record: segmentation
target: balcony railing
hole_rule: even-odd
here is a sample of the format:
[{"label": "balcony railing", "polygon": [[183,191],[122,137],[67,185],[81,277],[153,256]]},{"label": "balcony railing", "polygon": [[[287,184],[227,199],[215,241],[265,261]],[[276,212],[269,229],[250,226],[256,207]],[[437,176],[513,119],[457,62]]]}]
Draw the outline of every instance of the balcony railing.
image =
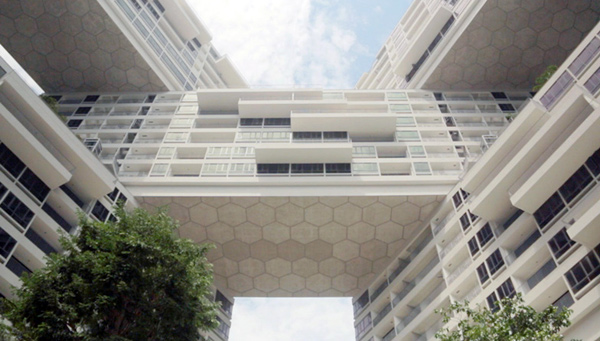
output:
[{"label": "balcony railing", "polygon": [[392,309],[392,305],[393,304],[389,303],[380,311],[374,319],[373,321],[373,325],[376,326]]}]

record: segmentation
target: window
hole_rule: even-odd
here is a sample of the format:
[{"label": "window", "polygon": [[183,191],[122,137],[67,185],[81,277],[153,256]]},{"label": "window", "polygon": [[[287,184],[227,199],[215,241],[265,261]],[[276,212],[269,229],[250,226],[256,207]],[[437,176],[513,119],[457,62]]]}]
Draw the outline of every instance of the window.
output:
[{"label": "window", "polygon": [[185,142],[188,140],[189,134],[185,132],[171,132],[173,133],[168,133],[165,135],[164,142],[169,142],[176,143]]},{"label": "window", "polygon": [[152,177],[162,177],[167,175],[169,170],[169,164],[159,163],[155,164],[154,164],[151,170],[149,175]]},{"label": "window", "polygon": [[25,168],[25,164],[4,144],[0,144],[0,163],[9,174],[16,178]]},{"label": "window", "polygon": [[423,146],[409,146],[408,149],[411,157],[415,158],[419,158],[426,157],[425,150]]},{"label": "window", "polygon": [[410,105],[406,104],[390,104],[390,110],[393,112],[411,112],[411,110]]},{"label": "window", "polygon": [[352,173],[355,174],[379,174],[379,171],[377,163],[353,163],[352,166]]},{"label": "window", "polygon": [[515,256],[519,257],[522,254],[541,236],[541,233],[536,229],[533,233],[528,236],[514,251]]},{"label": "window", "polygon": [[233,303],[219,291],[217,289],[215,300],[216,301],[221,303],[221,308],[227,315],[231,316],[233,305]]},{"label": "window", "polygon": [[587,67],[589,63],[600,51],[600,39],[594,38],[579,55],[574,61],[570,64],[569,69],[575,76],[580,76],[583,70]]},{"label": "window", "polygon": [[115,188],[111,193],[107,194],[107,197],[113,202],[115,202],[120,192],[118,188]]},{"label": "window", "polygon": [[498,287],[497,291],[499,299],[502,300],[506,298],[511,298],[515,296],[516,292],[513,284],[511,279],[510,278],[507,280]]},{"label": "window", "polygon": [[22,202],[12,193],[8,193],[0,206],[5,212],[9,216],[17,222],[21,227],[26,228],[34,217],[34,213]]},{"label": "window", "polygon": [[479,252],[479,245],[475,236],[468,241],[468,244],[469,250],[472,256],[473,256]]},{"label": "window", "polygon": [[418,131],[400,131],[396,132],[396,137],[398,142],[409,141],[420,141],[420,137]]},{"label": "window", "polygon": [[16,244],[16,240],[10,236],[7,232],[0,228],[0,255],[6,259],[15,246]]},{"label": "window", "polygon": [[358,147],[353,147],[353,157],[363,157],[365,158],[376,157],[376,151],[375,147],[371,146],[356,146]]},{"label": "window", "polygon": [[362,311],[369,303],[369,296],[368,291],[367,289],[353,304],[354,315],[356,316],[358,312]]},{"label": "window", "polygon": [[219,325],[215,330],[215,331],[226,339],[228,339],[229,332],[230,326],[225,323],[219,316],[216,316],[217,322],[218,320]]},{"label": "window", "polygon": [[288,126],[288,128],[291,124],[291,122],[290,118],[265,118],[264,123],[264,125],[265,127],[270,126]]},{"label": "window", "polygon": [[351,173],[351,165],[348,163],[333,163],[329,164],[326,164],[326,173],[329,174],[334,174]]},{"label": "window", "polygon": [[293,132],[293,137],[294,141],[321,141],[322,136],[322,132]]},{"label": "window", "polygon": [[238,163],[236,164],[231,164],[230,167],[229,174],[232,175],[253,175],[256,169],[255,164],[251,163]]},{"label": "window", "polygon": [[175,155],[176,149],[175,147],[161,147],[158,152],[157,157],[157,159],[170,159]]},{"label": "window", "polygon": [[292,164],[291,166],[291,170],[292,174],[323,174],[324,169],[323,164],[318,163],[316,164]]},{"label": "window", "polygon": [[486,299],[488,305],[490,310],[493,312],[499,311],[500,307],[498,303],[498,299],[495,293],[493,291]]},{"label": "window", "polygon": [[79,119],[72,119],[67,122],[67,126],[70,128],[77,128],[82,124],[83,120]]},{"label": "window", "polygon": [[171,123],[170,127],[175,128],[189,128],[193,127],[194,121],[194,119],[183,119],[177,118],[179,119],[173,119],[171,122]]},{"label": "window", "polygon": [[481,284],[483,284],[487,282],[489,280],[490,276],[488,271],[485,265],[485,263],[482,263],[476,270]]},{"label": "window", "polygon": [[100,96],[98,95],[89,95],[84,98],[83,103],[94,103],[98,100]]},{"label": "window", "polygon": [[206,158],[230,158],[231,156],[232,148],[230,147],[209,147],[207,152],[206,154]]},{"label": "window", "polygon": [[600,273],[600,262],[597,255],[595,251],[591,251],[578,263],[569,270],[565,275],[570,286],[574,293],[578,293],[582,289],[591,281],[597,277]]},{"label": "window", "polygon": [[505,263],[502,257],[500,250],[498,249],[487,258],[486,261],[488,267],[491,275],[493,275],[501,269],[501,267],[505,265]]},{"label": "window", "polygon": [[415,121],[413,117],[400,117],[396,118],[396,126],[416,126]]},{"label": "window", "polygon": [[31,195],[41,202],[45,199],[50,191],[50,188],[29,169],[26,169],[20,177],[18,182],[21,183],[25,189],[27,189]]},{"label": "window", "polygon": [[387,99],[391,101],[404,101],[408,99],[407,96],[408,95],[404,92],[388,92],[387,95]]},{"label": "window", "polygon": [[236,135],[236,141],[242,141],[255,142],[260,141],[261,137],[261,132],[254,131],[252,132],[241,132]]},{"label": "window", "polygon": [[571,85],[574,81],[572,76],[568,72],[564,72],[556,81],[546,92],[540,99],[541,103],[548,109],[552,107],[557,100],[562,96]]},{"label": "window", "polygon": [[585,166],[581,166],[559,189],[560,193],[567,202],[571,202],[593,179],[592,176],[586,168]]},{"label": "window", "polygon": [[262,126],[263,122],[263,119],[261,118],[244,118],[240,119],[240,126],[244,127],[249,126],[259,127]]},{"label": "window", "polygon": [[463,231],[467,230],[471,225],[471,223],[470,221],[467,213],[466,213],[462,215],[459,220]]},{"label": "window", "polygon": [[553,301],[552,305],[557,307],[560,310],[570,307],[574,302],[574,300],[572,296],[569,291],[567,291],[559,298],[554,302]]},{"label": "window", "polygon": [[502,112],[514,112],[516,111],[513,105],[509,103],[505,104],[498,104]]},{"label": "window", "polygon": [[233,158],[241,158],[254,157],[255,155],[255,151],[254,147],[233,147],[231,153]]},{"label": "window", "polygon": [[588,80],[584,85],[587,90],[591,92],[589,93],[595,94],[600,88],[600,67]]},{"label": "window", "polygon": [[347,132],[323,132],[323,136],[324,140],[333,141],[345,141],[348,139],[348,135]]},{"label": "window", "polygon": [[453,204],[455,208],[456,209],[457,209],[462,205],[463,201],[463,200],[461,196],[460,191],[457,191],[452,197]]},{"label": "window", "polygon": [[585,164],[592,173],[595,177],[596,176],[600,175],[600,150],[598,150],[588,158]]},{"label": "window", "polygon": [[91,107],[78,107],[74,115],[77,116],[84,116],[88,114],[91,110]]},{"label": "window", "polygon": [[202,168],[202,175],[215,175],[220,176],[218,175],[223,175],[223,176],[227,174],[229,164],[225,163],[207,163],[209,164],[204,164]]},{"label": "window", "polygon": [[551,239],[547,242],[555,258],[558,259],[568,251],[572,246],[577,243],[571,240],[566,231],[566,228],[563,228]]},{"label": "window", "polygon": [[262,138],[263,142],[278,141],[284,141],[289,142],[291,134],[291,132],[263,132],[262,134]]},{"label": "window", "polygon": [[413,164],[414,170],[416,175],[430,175],[432,174],[430,166],[428,162],[414,162]]},{"label": "window", "polygon": [[534,212],[534,217],[539,227],[543,229],[548,224],[565,208],[565,204],[560,197],[558,193],[554,193],[539,209]]},{"label": "window", "polygon": [[100,221],[104,222],[108,216],[109,215],[109,211],[103,204],[98,201],[97,201],[94,206],[91,213],[95,217]]},{"label": "window", "polygon": [[260,174],[288,174],[289,172],[290,165],[288,164],[257,164],[257,173]]},{"label": "window", "polygon": [[495,100],[496,99],[506,99],[508,98],[504,92],[493,92],[491,93]]},{"label": "window", "polygon": [[481,247],[484,247],[488,242],[492,240],[494,236],[491,228],[488,222],[482,228],[481,230],[477,232],[477,238]]},{"label": "window", "polygon": [[372,322],[371,315],[369,312],[355,327],[355,335],[357,340],[358,340],[368,332],[372,327]]}]

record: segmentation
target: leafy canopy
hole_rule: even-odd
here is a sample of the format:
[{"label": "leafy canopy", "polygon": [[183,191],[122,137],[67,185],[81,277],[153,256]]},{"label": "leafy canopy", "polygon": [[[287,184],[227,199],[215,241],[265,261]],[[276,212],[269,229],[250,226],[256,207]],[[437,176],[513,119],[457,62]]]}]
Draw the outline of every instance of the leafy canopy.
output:
[{"label": "leafy canopy", "polygon": [[555,65],[549,65],[543,73],[538,77],[537,77],[535,81],[535,85],[532,90],[538,92],[544,85],[552,76],[557,70],[558,67]]},{"label": "leafy canopy", "polygon": [[11,334],[22,340],[196,340],[200,338],[199,330],[207,330],[216,327],[216,305],[207,298],[212,280],[212,267],[207,261],[205,255],[209,247],[205,245],[199,246],[190,240],[180,239],[173,234],[178,225],[162,210],[153,216],[141,208],[128,213],[121,207],[116,207],[117,222],[101,223],[80,218],[80,234],[71,238],[62,236],[61,241],[65,253],[48,256],[46,267],[22,277],[23,286],[15,290],[17,300],[2,300],[1,314],[13,324],[8,329]]},{"label": "leafy canopy", "polygon": [[436,338],[442,341],[554,341],[564,340],[559,330],[570,325],[569,317],[572,311],[568,309],[560,309],[551,305],[542,312],[538,312],[533,308],[524,304],[523,297],[519,294],[513,298],[508,298],[496,303],[500,305],[498,310],[494,312],[479,306],[475,309],[470,308],[468,301],[462,302],[456,302],[444,309],[435,311],[443,316],[443,322],[447,323],[454,319],[453,316],[458,316],[458,321],[456,329],[443,328],[436,334]]}]

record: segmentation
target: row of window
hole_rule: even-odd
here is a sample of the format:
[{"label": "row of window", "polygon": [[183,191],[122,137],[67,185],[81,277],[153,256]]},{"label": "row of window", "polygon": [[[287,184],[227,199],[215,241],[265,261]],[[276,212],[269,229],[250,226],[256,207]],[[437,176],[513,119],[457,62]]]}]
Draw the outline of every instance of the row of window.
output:
[{"label": "row of window", "polygon": [[21,185],[36,199],[40,202],[44,201],[50,191],[49,187],[30,170],[6,145],[0,143],[0,166]]},{"label": "row of window", "polygon": [[494,234],[488,222],[475,234],[477,235],[473,237],[468,241],[468,245],[471,255],[471,256],[475,256],[481,250],[490,243],[494,237]]},{"label": "row of window", "polygon": [[499,310],[500,306],[499,301],[500,301],[506,298],[511,298],[516,295],[516,291],[513,284],[511,279],[509,278],[497,288],[496,292],[492,292],[486,299],[490,310],[495,311]]},{"label": "row of window", "polygon": [[587,159],[584,165],[579,168],[551,197],[534,212],[534,217],[539,227],[543,230],[570,204],[583,192],[587,189],[589,185],[597,179],[600,175],[600,150],[597,150],[594,154]]},{"label": "row of window", "polygon": [[481,284],[485,284],[490,278],[492,276],[502,268],[505,264],[504,260],[501,254],[500,249],[498,249],[492,253],[477,269],[477,273]]},{"label": "row of window", "polygon": [[588,284],[600,275],[600,245],[599,245],[591,251],[580,261],[567,272],[565,276],[571,288],[576,295],[579,292]]}]

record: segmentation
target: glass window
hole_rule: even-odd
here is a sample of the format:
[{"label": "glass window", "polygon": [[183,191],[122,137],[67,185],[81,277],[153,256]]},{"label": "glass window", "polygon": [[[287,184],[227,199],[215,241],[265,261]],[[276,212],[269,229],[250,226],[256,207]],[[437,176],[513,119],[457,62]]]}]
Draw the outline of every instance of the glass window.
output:
[{"label": "glass window", "polygon": [[260,174],[287,174],[289,173],[290,165],[288,164],[257,164],[257,173]]},{"label": "glass window", "polygon": [[333,163],[331,164],[326,164],[326,173],[331,174],[351,173],[351,165],[348,163]]},{"label": "glass window", "polygon": [[240,126],[244,127],[247,126],[262,126],[263,122],[263,119],[261,118],[243,118],[241,119],[240,120]]},{"label": "glass window", "polygon": [[108,216],[109,215],[109,211],[103,204],[98,201],[97,200],[91,212],[94,217],[95,217],[100,221],[104,222]]},{"label": "glass window", "polygon": [[588,80],[585,84],[585,88],[593,94],[595,94],[600,88],[600,67]]},{"label": "glass window", "polygon": [[70,128],[78,128],[83,122],[83,120],[79,119],[72,119],[67,122],[67,126]]},{"label": "glass window", "polygon": [[171,122],[171,127],[174,128],[190,128],[193,126],[194,120],[195,119],[183,119],[177,118],[179,119],[173,119]]},{"label": "glass window", "polygon": [[16,244],[16,240],[10,236],[7,232],[0,228],[0,255],[6,259],[15,246]]},{"label": "glass window", "polygon": [[481,247],[485,246],[488,242],[492,240],[494,236],[491,228],[489,224],[487,222],[482,228],[481,230],[477,232],[477,238]]},{"label": "glass window", "polygon": [[[372,322],[371,315],[372,314],[368,313],[367,314],[355,327],[355,336],[357,340],[358,340],[368,332],[372,327]],[[367,300],[368,302],[368,298],[367,296]]]},{"label": "glass window", "polygon": [[8,193],[0,206],[5,212],[9,216],[17,222],[21,227],[26,228],[34,217],[34,213],[20,200],[12,193]]},{"label": "glass window", "polygon": [[457,209],[461,206],[463,202],[462,198],[460,194],[460,191],[457,191],[452,197],[453,204],[456,209]]},{"label": "glass window", "polygon": [[204,164],[202,168],[202,175],[226,175],[229,167],[229,164],[225,163],[207,163],[209,164]]},{"label": "glass window", "polygon": [[469,250],[472,256],[473,256],[479,252],[479,245],[475,236],[468,241],[468,244]]},{"label": "glass window", "polygon": [[600,150],[598,150],[587,159],[586,164],[586,165],[591,172],[596,176],[600,175]]},{"label": "glass window", "polygon": [[327,132],[323,132],[323,136],[324,140],[331,141],[346,141],[348,140],[348,136],[347,132],[338,132],[336,131],[332,132],[326,131]]},{"label": "glass window", "polygon": [[409,104],[390,104],[390,110],[393,112],[411,112],[411,108]]},{"label": "glass window", "polygon": [[600,273],[600,262],[597,256],[594,251],[591,251],[578,263],[569,270],[565,275],[569,284],[575,294],[582,289],[591,281],[597,277]]},{"label": "glass window", "polygon": [[216,294],[215,301],[220,303],[221,308],[227,315],[231,316],[233,305],[233,303],[219,291],[217,290]]},{"label": "glass window", "polygon": [[408,149],[411,157],[415,158],[419,158],[426,157],[425,150],[423,146],[409,146]]},{"label": "glass window", "polygon": [[492,275],[499,271],[501,267],[505,265],[504,261],[501,254],[500,250],[498,249],[487,258],[486,261],[488,267],[490,272]]},{"label": "glass window", "polygon": [[368,291],[365,291],[353,304],[353,306],[354,316],[369,304],[369,295]]},{"label": "glass window", "polygon": [[415,121],[413,117],[397,117],[396,120],[396,126],[416,126]]},{"label": "glass window", "polygon": [[264,123],[265,126],[289,126],[291,125],[291,121],[290,118],[265,118]]},{"label": "glass window", "polygon": [[25,189],[27,189],[35,198],[41,202],[45,200],[51,189],[29,169],[26,169],[24,173],[19,177],[19,183],[21,183]]},{"label": "glass window", "polygon": [[413,165],[415,172],[416,175],[430,175],[432,174],[430,166],[428,162],[414,162]]},{"label": "glass window", "polygon": [[582,72],[589,64],[592,59],[600,52],[600,39],[594,38],[579,55],[574,61],[570,64],[569,69],[575,76],[579,76]]},{"label": "glass window", "polygon": [[290,140],[291,133],[289,132],[263,132],[262,135],[262,140],[263,142],[274,141],[282,141],[286,142]]},{"label": "glass window", "polygon": [[236,136],[236,141],[241,141],[256,142],[260,141],[261,137],[261,132],[238,132]]},{"label": "glass window", "polygon": [[376,163],[353,163],[352,166],[352,173],[355,174],[379,174],[378,164]]},{"label": "glass window", "polygon": [[170,159],[175,155],[176,149],[175,147],[161,147],[158,152],[157,157],[159,159]]},{"label": "glass window", "polygon": [[184,142],[188,141],[189,133],[183,132],[171,132],[173,133],[168,133],[165,135],[164,142]]},{"label": "glass window", "polygon": [[499,299],[502,300],[506,298],[511,298],[515,296],[516,292],[513,284],[511,279],[510,278],[507,280],[498,287],[497,291]]},{"label": "glass window", "polygon": [[534,216],[539,227],[544,228],[549,223],[564,209],[565,205],[563,201],[560,197],[558,193],[554,193],[539,209],[534,212]]},{"label": "glass window", "polygon": [[324,170],[324,168],[323,164],[317,163],[313,164],[292,164],[291,166],[291,170],[292,174],[322,174]]},{"label": "glass window", "polygon": [[484,262],[477,268],[478,279],[479,278],[481,284],[483,284],[487,282],[489,280],[490,276]]},{"label": "glass window", "polygon": [[490,310],[494,312],[498,311],[500,308],[500,307],[498,303],[498,299],[495,293],[491,293],[486,299],[488,305]]},{"label": "glass window", "polygon": [[397,141],[401,142],[406,141],[420,141],[419,131],[397,131],[396,134]]},{"label": "glass window", "polygon": [[251,163],[240,163],[236,164],[231,164],[230,167],[229,174],[234,175],[253,175],[255,172],[256,167],[255,164]]},{"label": "glass window", "polygon": [[408,98],[406,93],[404,92],[388,92],[387,95],[387,99],[391,101],[406,101]]},{"label": "glass window", "polygon": [[322,137],[322,133],[320,132],[293,132],[293,139],[299,141],[321,141]]},{"label": "glass window", "polygon": [[541,103],[548,109],[552,107],[554,104],[564,93],[571,85],[573,82],[573,78],[568,72],[564,72],[556,81],[546,92],[540,99]]},{"label": "glass window", "polygon": [[358,147],[353,147],[353,157],[361,157],[365,158],[372,157],[376,157],[376,151],[375,147],[371,146],[356,146]]},{"label": "glass window", "polygon": [[566,228],[562,228],[556,235],[550,239],[548,243],[551,250],[555,258],[558,259],[568,251],[572,246],[577,243],[571,240],[566,231]]},{"label": "glass window", "polygon": [[150,173],[150,176],[163,176],[167,175],[169,168],[169,164],[157,163],[159,164],[154,164]]},{"label": "glass window", "polygon": [[235,147],[233,148],[232,149],[232,157],[235,158],[241,158],[254,157],[255,155],[255,148],[253,147]]},{"label": "glass window", "polygon": [[471,225],[471,222],[467,213],[466,213],[462,215],[459,220],[463,231],[468,229]]},{"label": "glass window", "polygon": [[11,175],[16,178],[21,174],[26,167],[24,163],[4,144],[0,144],[0,165]]},{"label": "glass window", "polygon": [[571,202],[593,179],[592,176],[586,168],[585,166],[581,166],[559,189],[560,193],[567,202]]},{"label": "glass window", "polygon": [[206,158],[229,158],[231,157],[232,149],[231,147],[209,147],[206,156]]}]

